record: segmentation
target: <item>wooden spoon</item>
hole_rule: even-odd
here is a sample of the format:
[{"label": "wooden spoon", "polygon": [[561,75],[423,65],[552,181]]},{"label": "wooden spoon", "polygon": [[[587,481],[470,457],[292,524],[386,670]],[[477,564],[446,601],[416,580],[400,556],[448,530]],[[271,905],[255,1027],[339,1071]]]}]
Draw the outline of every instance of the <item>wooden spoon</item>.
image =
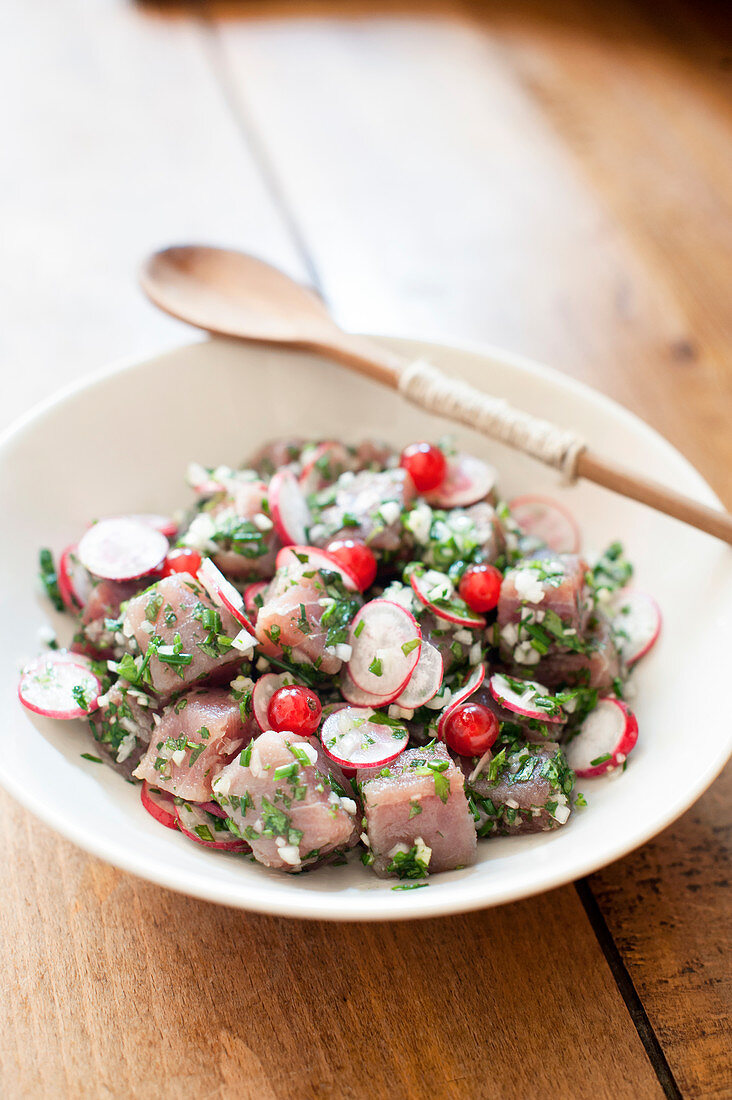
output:
[{"label": "wooden spoon", "polygon": [[362,336],[344,332],[334,322],[322,301],[312,292],[269,264],[243,253],[204,246],[178,246],[159,251],[148,259],[141,272],[142,289],[157,306],[175,317],[214,334],[317,352],[402,393],[406,398],[432,412],[458,420],[526,451],[544,462],[650,506],[732,544],[732,516],[699,503],[595,454],[570,433],[522,412],[424,364],[413,364],[409,359]]}]

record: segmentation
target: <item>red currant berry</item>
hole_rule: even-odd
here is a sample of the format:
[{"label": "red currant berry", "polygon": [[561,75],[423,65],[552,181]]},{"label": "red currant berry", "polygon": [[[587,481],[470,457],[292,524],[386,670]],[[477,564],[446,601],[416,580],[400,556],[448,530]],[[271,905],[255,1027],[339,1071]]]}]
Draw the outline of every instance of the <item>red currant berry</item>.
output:
[{"label": "red currant berry", "polygon": [[364,591],[372,585],[376,577],[377,565],[376,559],[372,551],[365,544],[349,539],[337,539],[328,544],[327,549],[353,578],[360,591]]},{"label": "red currant berry", "polygon": [[268,718],[271,728],[276,731],[285,731],[304,736],[310,736],[317,730],[322,712],[320,700],[312,690],[303,686],[293,685],[280,688],[273,695],[269,703]]},{"label": "red currant berry", "polygon": [[170,550],[163,564],[161,572],[164,578],[176,573],[189,573],[195,576],[201,565],[202,559],[199,552],[193,549],[185,548]]},{"label": "red currant berry", "polygon": [[478,564],[468,568],[461,579],[458,587],[459,595],[474,612],[485,612],[493,609],[498,605],[502,580],[502,574],[495,566],[484,564]]},{"label": "red currant berry", "polygon": [[418,492],[426,492],[436,489],[444,480],[447,470],[447,463],[444,453],[437,447],[426,442],[419,442],[408,445],[402,452],[400,464],[410,475]]},{"label": "red currant berry", "polygon": [[484,754],[495,743],[499,730],[499,721],[496,715],[485,705],[469,702],[458,707],[447,720],[445,732],[445,740],[449,748],[460,755],[475,756]]}]

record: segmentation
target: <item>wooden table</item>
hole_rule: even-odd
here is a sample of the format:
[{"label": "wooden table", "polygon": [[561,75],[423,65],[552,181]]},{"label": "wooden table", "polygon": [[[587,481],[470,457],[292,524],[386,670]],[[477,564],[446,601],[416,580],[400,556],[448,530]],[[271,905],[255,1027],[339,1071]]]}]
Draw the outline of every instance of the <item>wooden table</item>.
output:
[{"label": "wooden table", "polygon": [[[28,0],[0,12],[0,60],[6,79],[3,172],[3,421],[109,358],[148,354],[190,335],[147,305],[134,285],[136,264],[154,245],[199,239],[249,248],[317,286],[347,327],[487,341],[541,359],[603,390],[644,416],[686,454],[732,506],[732,316],[729,287],[732,229],[732,123],[728,98],[732,48],[714,11],[669,0],[464,2],[168,4],[159,8],[117,0]],[[190,900],[129,877],[73,848],[2,795],[3,854],[0,882],[4,1007],[0,1029],[0,1093],[5,1097],[485,1098],[730,1097],[728,923],[726,832],[731,788],[729,770],[692,810],[652,843],[585,881],[503,909],[416,924],[335,926],[251,916]]]}]

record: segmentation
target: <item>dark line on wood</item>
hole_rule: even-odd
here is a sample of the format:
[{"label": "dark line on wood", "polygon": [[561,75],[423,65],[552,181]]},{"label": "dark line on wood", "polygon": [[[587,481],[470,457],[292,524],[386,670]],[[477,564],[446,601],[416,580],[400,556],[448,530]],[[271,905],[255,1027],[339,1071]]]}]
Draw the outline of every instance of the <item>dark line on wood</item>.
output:
[{"label": "dark line on wood", "polygon": [[231,77],[228,65],[221,48],[217,27],[208,10],[208,4],[205,0],[198,13],[209,51],[213,73],[220,85],[224,99],[232,111],[235,121],[259,168],[273,200],[279,212],[305,270],[311,286],[320,297],[325,300],[321,279],[310,248],[283,191],[277,172],[250,114]]},{"label": "dark line on wood", "polygon": [[646,1012],[638,992],[628,971],[587,879],[582,879],[574,883],[577,893],[636,1030],[663,1091],[668,1100],[684,1100],[679,1088],[661,1045]]}]

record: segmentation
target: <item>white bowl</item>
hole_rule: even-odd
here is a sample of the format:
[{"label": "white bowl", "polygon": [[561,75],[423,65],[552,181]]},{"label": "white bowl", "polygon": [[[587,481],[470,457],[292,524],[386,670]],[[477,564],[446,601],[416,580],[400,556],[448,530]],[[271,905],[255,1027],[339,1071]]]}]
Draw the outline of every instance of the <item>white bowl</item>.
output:
[{"label": "white bowl", "polygon": [[[5,524],[0,546],[0,701],[0,782],[26,807],[76,844],[120,867],[162,885],[212,901],[275,914],[328,919],[401,919],[464,911],[502,903],[553,888],[610,862],[652,837],[687,809],[721,770],[732,749],[728,688],[732,634],[732,552],[714,539],[589,484],[561,490],[553,472],[478,435],[423,414],[386,391],[314,357],[214,341],[186,346],[149,361],[120,366],[57,396],[24,419],[0,441],[0,513]],[[236,464],[264,440],[283,434],[360,439],[374,434],[398,443],[448,432],[498,465],[505,495],[537,490],[562,497],[581,522],[587,550],[621,537],[637,566],[637,584],[656,595],[665,616],[661,640],[634,675],[640,738],[625,775],[579,783],[590,805],[553,834],[481,841],[475,867],[435,876],[426,889],[397,891],[357,863],[296,876],[280,875],[240,857],[205,850],[156,823],[142,808],[137,790],[109,768],[80,758],[95,746],[84,724],[43,720],[22,709],[16,695],[18,662],[38,651],[38,629],[55,616],[37,590],[37,550],[43,544],[60,551],[94,516],[126,511],[170,511],[190,499],[182,478],[189,461]],[[546,417],[578,428],[594,447],[703,501],[716,503],[711,490],[683,457],[641,421],[605,397],[546,368],[494,351],[477,351],[393,339],[388,342]]]}]

